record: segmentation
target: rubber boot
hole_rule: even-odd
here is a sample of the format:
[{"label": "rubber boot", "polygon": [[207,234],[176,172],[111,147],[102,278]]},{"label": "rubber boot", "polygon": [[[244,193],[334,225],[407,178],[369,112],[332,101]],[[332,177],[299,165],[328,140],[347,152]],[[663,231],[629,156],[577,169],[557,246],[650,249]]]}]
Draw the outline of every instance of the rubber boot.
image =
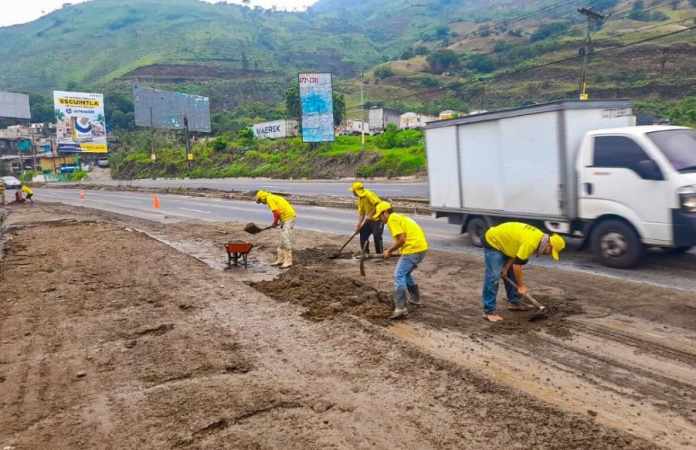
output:
[{"label": "rubber boot", "polygon": [[394,294],[394,298],[395,308],[392,315],[388,318],[392,320],[406,317],[408,314],[408,310],[406,306],[406,289],[397,289]]},{"label": "rubber boot", "polygon": [[420,293],[418,285],[408,286],[408,290],[409,296],[408,303],[410,304],[420,306],[421,304],[422,306]]},{"label": "rubber boot", "polygon": [[284,252],[282,248],[277,248],[277,255],[276,259],[272,264],[271,262],[271,266],[281,266],[284,262]]},{"label": "rubber boot", "polygon": [[284,261],[281,267],[283,269],[287,269],[293,266],[293,255],[292,250],[284,250]]}]

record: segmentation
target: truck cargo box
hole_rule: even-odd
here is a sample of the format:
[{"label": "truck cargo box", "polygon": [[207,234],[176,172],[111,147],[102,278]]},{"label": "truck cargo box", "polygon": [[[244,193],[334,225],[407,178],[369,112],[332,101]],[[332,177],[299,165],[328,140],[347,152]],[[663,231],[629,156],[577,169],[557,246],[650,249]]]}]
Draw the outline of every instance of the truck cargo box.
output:
[{"label": "truck cargo box", "polygon": [[585,134],[592,130],[636,125],[629,100],[612,101],[564,101],[472,115],[450,120],[432,122],[425,128],[431,208],[437,213],[474,213],[492,216],[568,220],[577,217],[577,177],[575,165],[578,150]]}]

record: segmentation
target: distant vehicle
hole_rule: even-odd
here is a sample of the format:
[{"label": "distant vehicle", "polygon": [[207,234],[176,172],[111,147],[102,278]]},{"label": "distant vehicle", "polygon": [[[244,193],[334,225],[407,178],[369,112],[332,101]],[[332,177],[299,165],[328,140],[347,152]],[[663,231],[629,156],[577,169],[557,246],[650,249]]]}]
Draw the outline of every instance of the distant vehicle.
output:
[{"label": "distant vehicle", "polygon": [[109,166],[109,162],[108,158],[101,158],[97,160],[96,165],[101,168],[108,168]]},{"label": "distant vehicle", "polygon": [[447,217],[450,223],[459,225],[470,235],[474,245],[482,246],[486,228],[501,222],[513,220],[529,223],[546,230],[583,239],[583,245],[589,245],[598,260],[608,267],[627,268],[638,265],[647,247],[661,248],[673,253],[684,252],[696,245],[696,129],[671,126],[638,126],[629,101],[565,101],[467,116],[456,119],[431,123],[425,128],[429,178],[430,202],[436,217]]},{"label": "distant vehicle", "polygon": [[64,164],[59,168],[59,172],[62,174],[69,174],[74,173],[80,170],[79,166],[77,165]]},{"label": "distant vehicle", "polygon": [[0,180],[5,186],[6,190],[11,190],[20,189],[21,187],[21,183],[16,177],[12,176],[2,176]]}]

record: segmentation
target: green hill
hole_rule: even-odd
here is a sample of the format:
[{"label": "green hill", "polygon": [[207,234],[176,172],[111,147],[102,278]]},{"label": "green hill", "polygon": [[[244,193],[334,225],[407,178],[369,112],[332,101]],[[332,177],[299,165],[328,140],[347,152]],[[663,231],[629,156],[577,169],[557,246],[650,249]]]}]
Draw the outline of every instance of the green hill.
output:
[{"label": "green hill", "polygon": [[282,12],[222,3],[213,4],[196,0],[95,0],[66,7],[29,24],[0,28],[0,59],[11,62],[0,73],[0,89],[48,94],[51,88],[95,89],[125,93],[133,79],[211,96],[215,112],[235,110],[256,102],[271,106],[267,117],[275,116],[290,81],[300,70],[324,70],[336,73],[338,89],[348,95],[349,115],[357,115],[359,103],[358,73],[368,72],[367,96],[371,104],[382,104],[433,113],[446,108],[463,110],[484,109],[576,95],[581,59],[576,56],[584,40],[584,20],[575,9],[589,5],[609,18],[594,30],[594,53],[590,67],[591,96],[674,99],[693,92],[696,81],[694,32],[686,32],[634,46],[621,46],[694,26],[695,0],[569,0],[321,0],[306,12]]}]

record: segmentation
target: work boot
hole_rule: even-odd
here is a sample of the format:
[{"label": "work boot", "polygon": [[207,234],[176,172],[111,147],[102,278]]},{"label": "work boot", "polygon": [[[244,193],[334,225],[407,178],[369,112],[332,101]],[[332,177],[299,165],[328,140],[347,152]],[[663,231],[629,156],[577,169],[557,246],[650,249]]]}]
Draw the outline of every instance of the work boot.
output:
[{"label": "work boot", "polygon": [[281,266],[284,262],[284,253],[283,249],[279,248],[277,248],[277,255],[276,259],[272,264],[271,262],[271,266]]},{"label": "work boot", "polygon": [[292,250],[284,250],[284,261],[281,267],[283,269],[287,269],[293,266],[293,255]]},{"label": "work boot", "polygon": [[422,305],[421,300],[420,293],[418,285],[414,285],[412,286],[408,286],[409,297],[408,302],[410,304],[419,306]]},{"label": "work boot", "polygon": [[392,314],[388,319],[392,320],[408,316],[408,310],[406,306],[406,289],[397,289],[394,294],[394,298],[395,308]]}]

